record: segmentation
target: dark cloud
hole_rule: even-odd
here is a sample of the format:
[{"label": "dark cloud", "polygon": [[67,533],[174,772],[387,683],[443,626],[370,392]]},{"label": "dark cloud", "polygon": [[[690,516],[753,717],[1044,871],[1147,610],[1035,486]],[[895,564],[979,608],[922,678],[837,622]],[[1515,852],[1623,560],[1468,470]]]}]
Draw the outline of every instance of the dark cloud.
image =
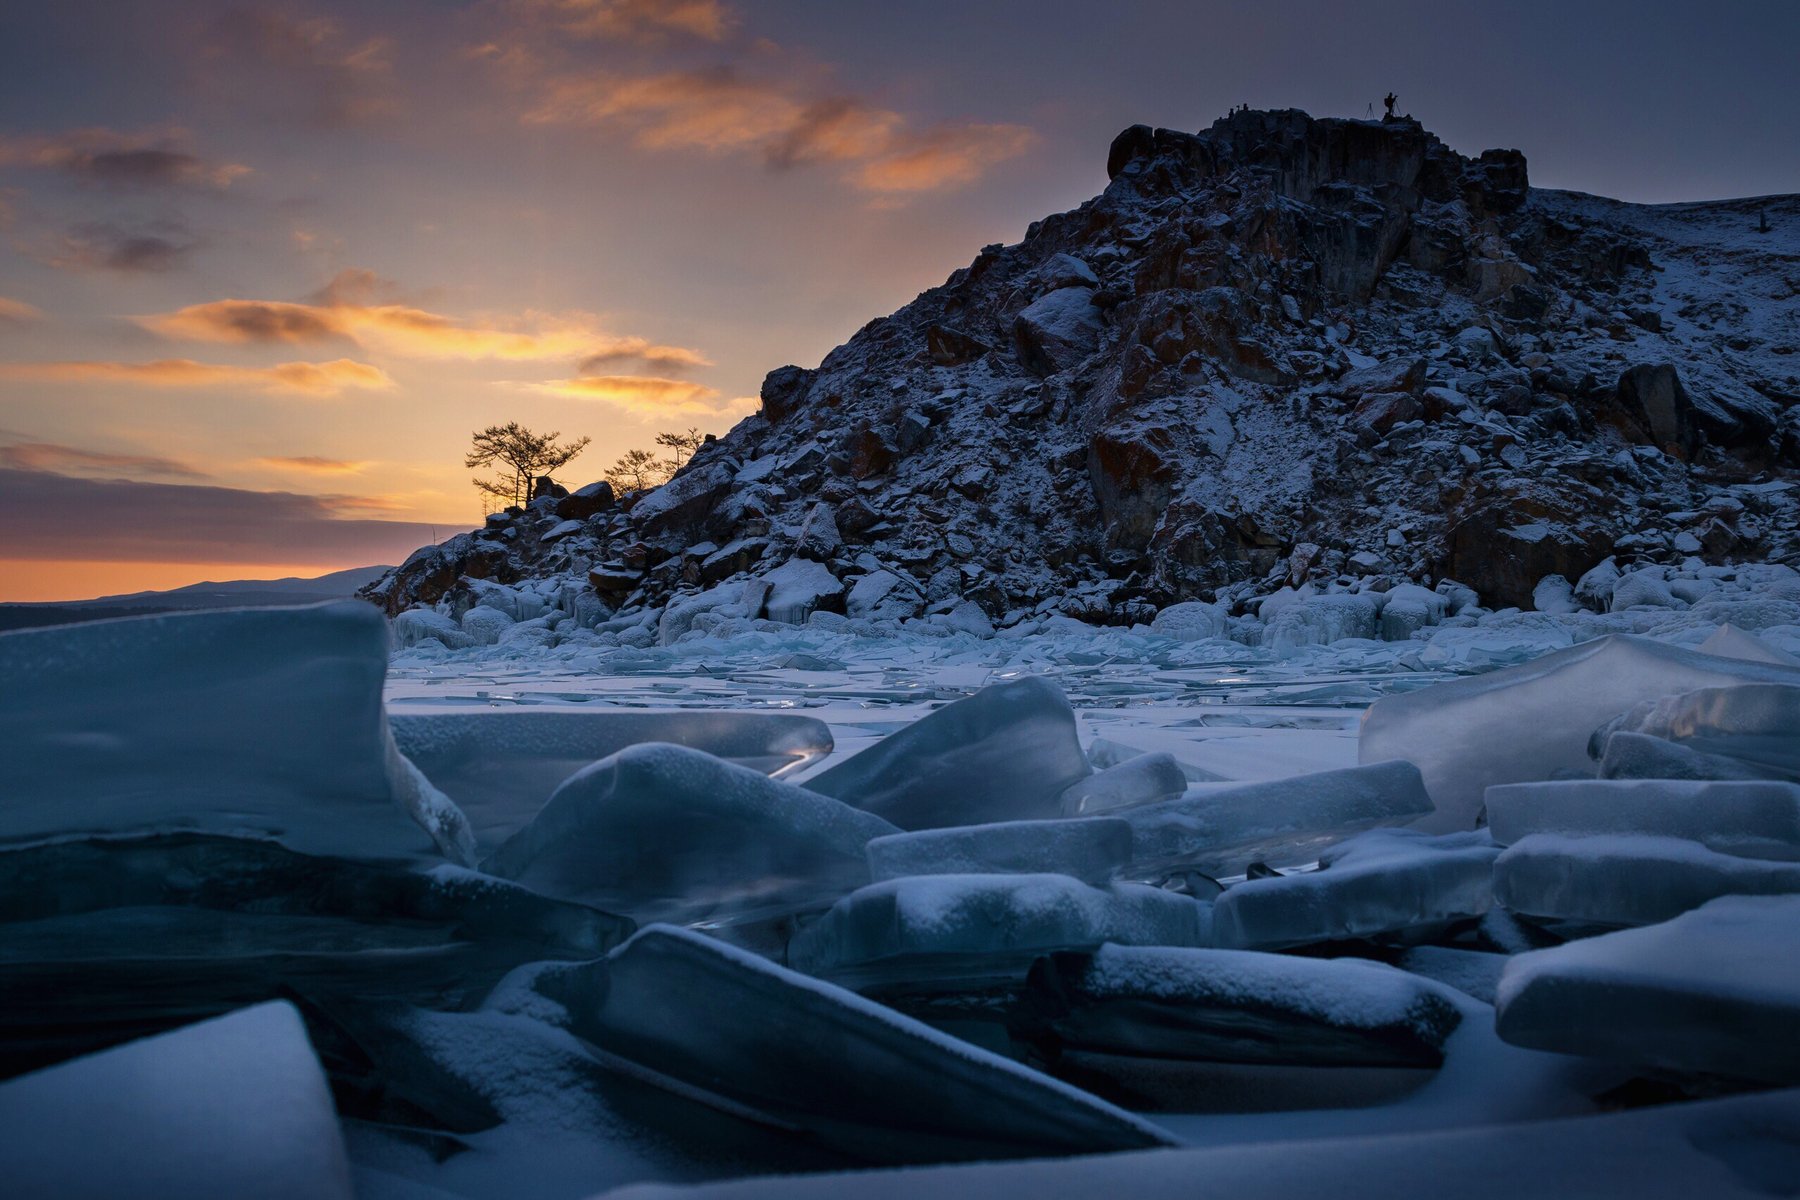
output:
[{"label": "dark cloud", "polygon": [[380,498],[323,497],[197,485],[82,479],[41,471],[0,467],[0,524],[8,530],[7,557],[18,560],[231,563],[266,563],[273,559],[296,565],[337,566],[347,562],[398,562],[415,549],[447,531],[425,523],[340,517],[341,513],[365,508]]},{"label": "dark cloud", "polygon": [[99,452],[55,443],[21,442],[0,446],[0,468],[31,472],[50,472],[65,474],[147,475],[198,480],[208,478],[205,473],[179,461],[163,457]]},{"label": "dark cloud", "polygon": [[105,128],[87,128],[51,135],[0,138],[0,166],[18,166],[57,171],[84,184],[123,190],[191,189],[220,191],[251,171],[247,165],[209,161],[187,145],[187,135],[181,130],[144,133],[124,133]]},{"label": "dark cloud", "polygon": [[164,221],[140,227],[124,227],[106,222],[85,222],[72,227],[58,238],[50,247],[34,256],[49,265],[66,270],[108,270],[129,274],[165,273],[182,267],[199,242],[180,222]]}]

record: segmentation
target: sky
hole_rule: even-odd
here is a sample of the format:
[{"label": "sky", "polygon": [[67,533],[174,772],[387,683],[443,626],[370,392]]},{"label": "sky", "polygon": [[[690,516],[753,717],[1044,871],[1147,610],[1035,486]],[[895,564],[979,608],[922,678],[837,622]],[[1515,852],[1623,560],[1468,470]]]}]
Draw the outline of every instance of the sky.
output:
[{"label": "sky", "polygon": [[1458,151],[1522,148],[1534,183],[1649,203],[1800,192],[1800,4],[1760,3],[1165,2],[1024,0],[868,4],[801,0],[298,0],[276,3],[60,0],[0,3],[0,600],[61,600],[222,579],[307,575],[387,561],[479,522],[483,505],[462,462],[472,430],[509,420],[593,442],[562,474],[578,486],[665,430],[723,432],[753,409],[762,375],[785,362],[814,366],[834,345],[1038,219],[1101,191],[1108,141],[1133,122],[1199,130],[1237,104],[1364,117],[1385,92]]}]

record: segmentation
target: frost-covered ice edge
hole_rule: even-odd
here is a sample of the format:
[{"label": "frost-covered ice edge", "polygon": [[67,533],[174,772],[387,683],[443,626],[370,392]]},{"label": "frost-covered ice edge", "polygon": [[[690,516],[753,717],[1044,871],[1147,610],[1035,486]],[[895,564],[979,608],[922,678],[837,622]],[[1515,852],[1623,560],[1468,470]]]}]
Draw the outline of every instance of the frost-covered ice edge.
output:
[{"label": "frost-covered ice edge", "polygon": [[[0,635],[6,804],[0,816],[0,952],[6,961],[0,1166],[30,1194],[231,1195],[260,1174],[297,1195],[588,1195],[634,1183],[709,1186],[750,1195],[1031,1189],[1043,1157],[1104,1153],[1056,1176],[1058,1194],[1098,1194],[1215,1174],[1255,1196],[1358,1163],[1369,1189],[1433,1173],[1476,1195],[1543,1189],[1766,1196],[1800,1181],[1800,1118],[1786,1033],[1800,1008],[1789,945],[1800,911],[1800,678],[1793,571],[1713,568],[1695,601],[1599,614],[1451,614],[1402,643],[1357,639],[1281,648],[1146,629],[870,637],[811,627],[678,637],[669,647],[394,647],[378,613],[360,604],[151,617]],[[1020,1164],[842,1176],[842,1168],[1007,1160]],[[1490,656],[1423,662],[1442,637]],[[638,672],[581,661],[582,654],[640,655]]]}]

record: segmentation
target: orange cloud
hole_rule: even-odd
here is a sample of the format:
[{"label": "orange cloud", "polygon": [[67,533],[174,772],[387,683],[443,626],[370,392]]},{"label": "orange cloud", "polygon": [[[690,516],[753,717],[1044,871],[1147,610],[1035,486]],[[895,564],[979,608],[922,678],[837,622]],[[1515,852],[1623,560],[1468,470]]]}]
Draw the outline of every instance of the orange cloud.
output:
[{"label": "orange cloud", "polygon": [[1021,154],[1037,140],[1034,132],[1025,126],[1008,124],[940,125],[924,132],[897,138],[884,152],[856,169],[851,181],[862,190],[887,193],[931,191],[975,181],[992,164]]},{"label": "orange cloud", "polygon": [[658,412],[686,412],[719,414],[754,406],[758,401],[744,398],[727,400],[716,389],[689,381],[654,377],[611,375],[585,375],[574,378],[524,385],[536,391],[566,397],[608,401],[628,408]]},{"label": "orange cloud", "polygon": [[1028,127],[1007,124],[951,123],[911,132],[903,115],[851,96],[810,96],[805,88],[790,82],[746,78],[727,66],[704,71],[676,71],[645,75],[566,75],[549,80],[522,117],[527,124],[603,127],[626,130],[638,146],[653,150],[697,149],[712,152],[757,152],[770,166],[785,167],[814,162],[850,164],[847,182],[861,190],[880,193],[914,193],[970,183],[991,165],[1024,152],[1036,139]]},{"label": "orange cloud", "polygon": [[24,324],[41,319],[44,315],[41,310],[24,302],[0,296],[0,324]]},{"label": "orange cloud", "polygon": [[262,457],[255,461],[260,465],[276,469],[323,474],[350,474],[359,473],[372,464],[366,461],[349,461],[311,455]]},{"label": "orange cloud", "polygon": [[312,395],[335,395],[348,388],[363,389],[390,389],[395,383],[382,369],[345,358],[327,362],[287,362],[266,369],[204,363],[186,359],[168,359],[143,362],[83,361],[0,363],[0,379],[53,383],[112,383],[163,388],[233,386]]},{"label": "orange cloud", "polygon": [[85,183],[126,188],[156,188],[161,187],[223,189],[252,171],[247,165],[207,162],[187,147],[187,134],[181,130],[128,134],[102,128],[88,128],[47,136],[0,138],[0,166],[20,166],[59,171]]},{"label": "orange cloud", "polygon": [[793,130],[804,114],[806,106],[777,85],[744,80],[728,67],[710,70],[629,77],[561,77],[547,83],[540,103],[523,115],[528,124],[622,125],[632,130],[637,143],[647,148],[729,151],[776,143]]},{"label": "orange cloud", "polygon": [[345,300],[349,296],[364,296],[381,282],[366,272],[344,272],[316,297],[321,303],[227,299],[189,306],[173,312],[137,318],[140,325],[170,339],[238,344],[309,344],[338,340],[416,358],[528,360],[573,359],[596,363],[637,360],[668,369],[710,365],[697,350],[601,332],[589,315],[561,316],[529,312],[510,324],[476,324],[402,304],[369,304]]},{"label": "orange cloud", "polygon": [[714,42],[722,41],[736,24],[736,15],[718,0],[525,0],[524,9],[534,16],[550,21],[566,32],[581,37],[647,42],[672,33]]}]

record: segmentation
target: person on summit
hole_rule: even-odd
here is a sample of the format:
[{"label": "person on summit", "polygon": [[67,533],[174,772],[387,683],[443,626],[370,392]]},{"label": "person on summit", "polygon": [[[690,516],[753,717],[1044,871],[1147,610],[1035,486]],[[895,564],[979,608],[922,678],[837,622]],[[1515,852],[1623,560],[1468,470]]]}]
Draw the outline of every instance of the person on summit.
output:
[{"label": "person on summit", "polygon": [[1390,91],[1384,98],[1385,112],[1385,118],[1390,119],[1396,118],[1395,109],[1397,101],[1396,95]]}]

